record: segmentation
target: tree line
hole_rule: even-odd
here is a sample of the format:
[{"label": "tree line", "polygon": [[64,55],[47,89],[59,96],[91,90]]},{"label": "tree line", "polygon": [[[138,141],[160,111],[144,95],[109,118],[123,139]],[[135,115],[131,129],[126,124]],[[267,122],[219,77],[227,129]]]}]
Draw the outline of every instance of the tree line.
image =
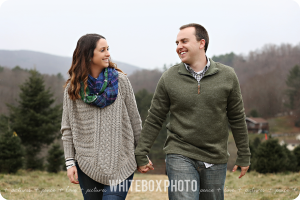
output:
[{"label": "tree line", "polygon": [[247,55],[237,55],[232,52],[232,53],[219,56],[214,56],[213,59],[219,62],[227,64],[235,69],[240,82],[245,109],[248,115],[254,111],[258,116],[266,118],[274,117],[281,114],[295,112],[293,113],[296,118],[300,118],[299,111],[295,110],[300,101],[299,95],[299,91],[290,95],[294,96],[294,101],[290,102],[291,96],[287,95],[287,90],[299,87],[298,83],[294,83],[287,78],[290,73],[294,74],[295,78],[289,78],[296,81],[299,77],[296,66],[300,66],[300,44],[294,46],[287,44],[283,44],[279,46],[273,45],[266,45],[262,48],[251,52]]},{"label": "tree line", "polygon": [[[255,111],[258,116],[265,118],[273,117],[277,115],[290,113],[294,111],[295,107],[287,106],[290,103],[286,91],[289,87],[286,83],[287,76],[292,68],[296,65],[300,66],[300,44],[293,46],[285,43],[281,45],[266,45],[262,48],[255,51],[250,52],[246,55],[238,55],[232,52],[231,53],[212,57],[212,60],[226,64],[234,68],[238,76],[240,82],[246,114],[249,115],[251,111]],[[14,99],[18,98],[19,90],[19,85],[28,77],[28,73],[24,73],[24,71],[17,68],[11,70],[2,67],[0,70],[0,113],[7,113],[8,110],[4,102],[8,102],[15,103]],[[146,70],[146,69],[137,71],[130,75],[129,78],[135,93],[145,88],[149,93],[154,93],[158,81],[164,71],[173,65],[164,65],[162,69]],[[57,81],[56,76],[44,75],[46,85],[50,85],[58,103],[62,102],[62,85],[65,80]],[[296,97],[295,104],[299,103]]]},{"label": "tree line", "polygon": [[[287,44],[283,44],[278,46],[274,45],[266,45],[262,48],[255,51],[250,52],[246,55],[238,55],[232,52],[227,54],[212,57],[213,60],[227,65],[233,67],[238,77],[240,83],[246,115],[252,116],[254,112],[256,117],[270,118],[282,115],[292,114],[295,118],[296,124],[299,126],[300,111],[299,110],[300,99],[299,94],[299,77],[296,65],[300,67],[300,44],[294,46]],[[164,70],[142,70],[134,73],[129,77],[134,89],[140,90],[142,88],[146,88],[149,92],[154,93],[156,85]],[[294,74],[292,80],[288,80],[288,76],[290,73]],[[163,68],[170,68],[171,66],[166,67],[166,64]]]},{"label": "tree line", "polygon": [[[47,170],[53,172],[64,169],[64,162],[63,153],[60,145],[56,144],[49,148],[48,154],[41,158],[38,155],[42,148],[54,144],[54,141],[61,138],[60,130],[61,111],[61,107],[63,95],[63,86],[65,82],[61,74],[53,75],[42,75],[35,70],[25,70],[18,66],[11,70],[0,66],[0,152],[0,172],[5,171],[13,172],[22,167],[26,169],[39,169],[44,170],[45,166]],[[300,45],[294,47],[290,45],[272,46],[271,44],[256,52],[251,52],[246,56],[237,55],[233,53],[213,57],[213,60],[230,65],[235,69],[240,81],[245,106],[247,114],[264,117],[272,117],[279,113],[292,111],[296,119],[295,124],[300,126]],[[140,114],[143,122],[146,119],[156,85],[163,71],[168,69],[172,65],[164,65],[163,70],[144,70],[138,71],[129,76],[130,81],[134,89],[138,108]],[[152,160],[162,161],[165,157],[162,147],[166,138],[167,131],[165,126],[168,122],[168,117],[158,137],[153,146],[149,155]],[[44,165],[44,159],[49,161]],[[286,151],[286,155],[292,159]]]}]

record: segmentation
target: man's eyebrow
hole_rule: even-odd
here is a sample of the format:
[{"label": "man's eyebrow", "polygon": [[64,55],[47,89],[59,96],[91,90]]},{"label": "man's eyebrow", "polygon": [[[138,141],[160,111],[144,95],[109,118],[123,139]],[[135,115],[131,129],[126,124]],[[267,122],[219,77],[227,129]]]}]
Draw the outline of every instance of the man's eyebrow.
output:
[{"label": "man's eyebrow", "polygon": [[[187,38],[183,38],[179,40],[182,41],[186,39],[189,39]],[[176,43],[177,45],[178,41],[177,39],[175,43]]]}]

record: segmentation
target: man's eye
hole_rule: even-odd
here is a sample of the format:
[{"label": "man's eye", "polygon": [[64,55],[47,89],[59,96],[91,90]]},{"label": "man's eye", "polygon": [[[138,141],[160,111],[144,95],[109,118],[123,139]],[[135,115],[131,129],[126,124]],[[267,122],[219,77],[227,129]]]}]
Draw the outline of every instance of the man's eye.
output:
[{"label": "man's eye", "polygon": [[103,49],[100,51],[103,52],[105,50]]},{"label": "man's eye", "polygon": [[107,48],[107,51],[109,51],[109,48]]}]

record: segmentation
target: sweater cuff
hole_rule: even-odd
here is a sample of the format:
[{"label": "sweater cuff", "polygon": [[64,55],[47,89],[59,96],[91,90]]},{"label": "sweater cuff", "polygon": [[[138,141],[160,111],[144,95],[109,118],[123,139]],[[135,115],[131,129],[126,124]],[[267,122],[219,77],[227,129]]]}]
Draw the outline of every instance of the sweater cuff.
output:
[{"label": "sweater cuff", "polygon": [[139,155],[137,156],[136,154],[135,159],[136,157],[137,166],[139,167],[140,166],[144,166],[148,164],[149,162],[148,157],[145,155]]},{"label": "sweater cuff", "polygon": [[75,158],[75,150],[74,145],[73,143],[69,141],[63,140],[64,151],[65,159],[70,158]]},{"label": "sweater cuff", "polygon": [[236,160],[235,166],[236,165],[244,167],[249,166],[250,166],[251,162],[250,164],[250,156],[238,156]]}]

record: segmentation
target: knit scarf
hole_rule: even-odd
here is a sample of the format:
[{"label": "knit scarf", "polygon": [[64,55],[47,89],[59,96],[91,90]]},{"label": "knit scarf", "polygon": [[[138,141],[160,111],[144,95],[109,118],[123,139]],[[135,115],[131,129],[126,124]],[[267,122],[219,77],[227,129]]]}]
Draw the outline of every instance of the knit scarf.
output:
[{"label": "knit scarf", "polygon": [[99,108],[103,108],[110,105],[116,100],[118,93],[118,72],[113,68],[108,67],[103,70],[102,71],[99,75],[97,79],[96,79],[89,74],[87,83],[88,85],[86,89],[86,94],[84,94],[84,85],[82,81],[81,83],[80,94],[82,100],[86,103],[90,105],[98,106]]}]

